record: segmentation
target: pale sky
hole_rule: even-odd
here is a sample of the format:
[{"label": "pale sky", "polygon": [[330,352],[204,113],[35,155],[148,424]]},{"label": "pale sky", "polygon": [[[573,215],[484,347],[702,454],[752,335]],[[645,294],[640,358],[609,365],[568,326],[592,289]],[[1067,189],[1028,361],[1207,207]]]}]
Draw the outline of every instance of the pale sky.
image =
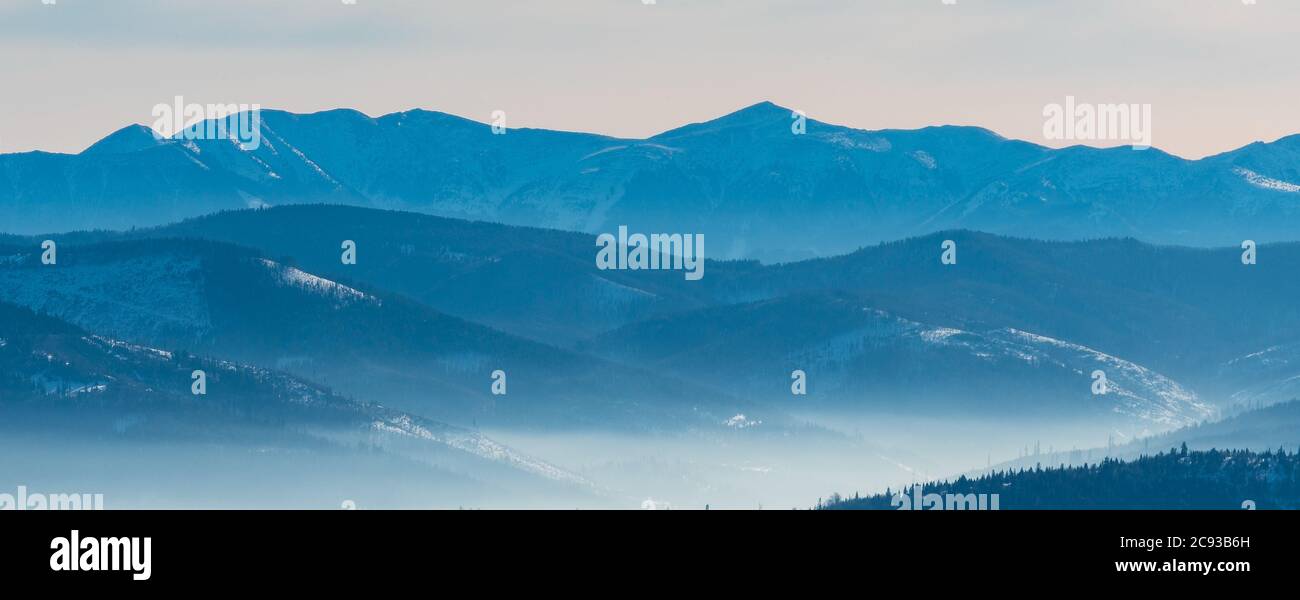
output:
[{"label": "pale sky", "polygon": [[1043,107],[1074,95],[1079,102],[1152,104],[1154,146],[1191,159],[1300,132],[1300,0],[1095,0],[877,0],[658,0],[650,6],[642,0],[355,0],[158,0],[0,0],[0,152],[39,150],[75,153],[127,123],[152,123],[151,109],[180,95],[188,102],[254,104],[301,113],[348,106],[372,115],[425,107],[488,122],[494,109],[507,111],[509,127],[537,127],[642,137],[768,99],[823,121],[869,129],[955,124],[984,126],[1006,136],[1056,146],[1064,144],[1043,139]]}]

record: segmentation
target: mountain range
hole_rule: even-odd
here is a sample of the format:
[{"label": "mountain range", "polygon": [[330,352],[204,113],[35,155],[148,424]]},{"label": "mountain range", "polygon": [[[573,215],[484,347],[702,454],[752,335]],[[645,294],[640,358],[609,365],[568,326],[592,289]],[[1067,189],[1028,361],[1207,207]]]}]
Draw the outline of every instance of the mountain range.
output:
[{"label": "mountain range", "polygon": [[621,224],[639,232],[705,233],[707,257],[754,258],[769,262],[844,254],[861,246],[959,228],[1056,240],[1131,237],[1154,243],[1205,246],[1238,245],[1242,240],[1291,241],[1300,219],[1300,135],[1257,144],[1198,160],[1187,160],[1153,149],[1071,147],[1056,149],[1005,138],[982,128],[947,126],[910,130],[859,130],[809,119],[803,134],[795,134],[792,110],[763,102],[711,121],[688,125],[641,140],[535,129],[511,129],[497,136],[489,125],[438,112],[416,110],[373,117],[348,109],[305,114],[262,110],[259,148],[247,151],[231,140],[161,139],[143,125],[128,126],[73,156],[38,152],[0,155],[0,230],[24,234],[97,228],[122,229],[159,225],[222,210],[273,205],[327,202],[589,233],[611,232]]},{"label": "mountain range", "polygon": [[[256,150],[224,140],[160,139],[144,126],[127,127],[76,155],[0,154],[0,410],[12,426],[0,448],[26,457],[0,469],[4,478],[39,483],[44,472],[76,472],[85,454],[140,466],[113,489],[136,505],[201,504],[211,489],[187,489],[185,498],[155,498],[157,471],[182,477],[189,463],[240,489],[287,493],[272,482],[297,478],[348,499],[372,489],[369,504],[547,502],[569,505],[672,493],[699,500],[752,498],[757,490],[824,490],[855,472],[872,482],[903,482],[1006,460],[1023,445],[1045,437],[1056,449],[1023,453],[1016,466],[1048,456],[1070,464],[1095,463],[1094,456],[1140,456],[1151,439],[1209,449],[1224,440],[1257,450],[1294,441],[1294,399],[1300,392],[1300,243],[1294,242],[1300,184],[1300,135],[1191,162],[1153,149],[1047,148],[967,126],[867,132],[812,120],[796,135],[789,109],[764,103],[640,140],[526,128],[496,135],[488,124],[421,110],[374,118],[346,109],[306,115],[264,110]],[[639,233],[704,233],[707,276],[690,282],[678,271],[601,269],[596,235],[622,226]],[[209,396],[190,395],[188,374],[199,367],[211,374]],[[65,433],[72,448],[32,450]],[[57,264],[41,260],[45,240],[57,242]],[[1245,239],[1256,240],[1257,262],[1242,261]],[[1106,376],[1106,394],[1093,391],[1097,370]],[[1222,422],[1245,405],[1259,410]],[[340,260],[350,243],[357,261]],[[793,393],[799,373],[807,394]]]},{"label": "mountain range", "polygon": [[[384,402],[426,416],[468,423],[564,428],[594,426],[639,429],[715,426],[747,408],[745,403],[639,369],[532,341],[451,316],[397,294],[340,283],[261,255],[257,251],[214,241],[162,238],[65,245],[55,266],[42,264],[38,253],[0,249],[0,301],[13,302],[105,336],[156,347],[175,348],[293,373],[358,397]],[[495,371],[504,373],[504,394],[492,393]]]},{"label": "mountain range", "polygon": [[[1242,265],[1239,250],[1151,246],[1128,238],[1054,243],[957,230],[872,246],[841,256],[766,266],[755,261],[709,261],[704,280],[691,282],[669,271],[599,270],[593,261],[596,245],[592,235],[335,205],[298,205],[223,212],[152,229],[59,234],[60,265],[39,265],[39,237],[8,236],[0,240],[0,298],[133,342],[188,349],[291,372],[420,414],[455,422],[649,428],[715,428],[740,413],[774,426],[794,410],[1035,417],[1093,422],[1132,435],[1201,422],[1225,405],[1287,400],[1298,371],[1288,358],[1297,341],[1300,244],[1260,245],[1258,265]],[[493,397],[487,375],[499,367],[510,374],[511,396]],[[1112,393],[1099,397],[1090,392],[1090,373],[1106,371]],[[799,369],[809,377],[808,397],[792,398],[790,376]],[[340,240],[356,242],[357,264],[340,261]],[[958,247],[957,265],[939,261],[945,239]]]}]

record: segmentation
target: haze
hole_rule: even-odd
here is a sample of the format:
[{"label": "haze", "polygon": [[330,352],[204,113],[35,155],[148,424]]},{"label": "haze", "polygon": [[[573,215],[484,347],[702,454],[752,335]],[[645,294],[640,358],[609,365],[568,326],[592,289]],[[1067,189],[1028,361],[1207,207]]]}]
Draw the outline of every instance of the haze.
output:
[{"label": "haze", "polygon": [[301,112],[349,106],[375,115],[421,107],[488,121],[495,110],[506,110],[510,127],[537,127],[642,137],[768,99],[821,120],[869,129],[958,124],[985,126],[1005,136],[1056,146],[1072,143],[1042,139],[1043,106],[1073,95],[1081,102],[1153,104],[1155,146],[1191,159],[1300,132],[1300,115],[1292,109],[1300,91],[1292,73],[1300,42],[1290,25],[1300,21],[1300,3],[1263,0],[1248,5],[1236,0],[960,0],[949,6],[938,0],[661,0],[612,0],[432,2],[409,0],[306,1],[88,0],[2,0],[0,4],[0,152],[37,151],[76,152],[127,123],[150,123],[152,107],[180,95],[199,103],[246,103]]}]

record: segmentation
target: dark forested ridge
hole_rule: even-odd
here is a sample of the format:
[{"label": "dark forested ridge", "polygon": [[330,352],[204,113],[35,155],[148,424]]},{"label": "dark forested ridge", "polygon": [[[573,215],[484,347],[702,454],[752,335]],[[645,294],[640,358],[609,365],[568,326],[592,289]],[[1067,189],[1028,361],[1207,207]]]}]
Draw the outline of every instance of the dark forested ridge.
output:
[{"label": "dark forested ridge", "polygon": [[[960,477],[956,480],[923,484],[921,494],[997,495],[999,509],[1241,509],[1251,502],[1257,509],[1295,509],[1300,507],[1300,454],[1277,451],[1257,452],[1238,450],[1216,450],[1190,452],[1184,447],[1126,462],[1109,458],[1097,464],[1075,467],[1038,467],[1016,471],[999,471],[976,478]],[[841,498],[837,493],[817,508],[831,510],[890,510],[899,507],[893,499],[896,493],[914,495],[915,491],[909,489],[864,497]]]}]

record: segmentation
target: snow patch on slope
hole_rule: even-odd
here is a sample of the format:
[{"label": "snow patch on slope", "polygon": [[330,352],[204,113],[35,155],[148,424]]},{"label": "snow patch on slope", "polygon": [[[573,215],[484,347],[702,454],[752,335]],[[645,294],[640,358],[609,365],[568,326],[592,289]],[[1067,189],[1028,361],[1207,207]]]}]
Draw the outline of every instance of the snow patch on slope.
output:
[{"label": "snow patch on slope", "polygon": [[1180,426],[1192,424],[1215,416],[1213,407],[1199,400],[1196,394],[1167,377],[1135,363],[1077,344],[1012,328],[1007,328],[988,333],[991,339],[1018,345],[1024,356],[1043,361],[1051,361],[1089,377],[1092,370],[1099,368],[1105,372],[1108,383],[1108,396],[1113,395],[1118,401],[1113,411],[1170,426]]},{"label": "snow patch on slope", "polygon": [[912,157],[929,170],[933,170],[937,168],[937,161],[929,153],[922,150],[918,150],[911,153]]},{"label": "snow patch on slope", "polygon": [[907,348],[932,346],[958,350],[979,360],[995,364],[1007,360],[1020,362],[1032,368],[1051,368],[1078,379],[1081,390],[1088,390],[1091,372],[1100,368],[1106,373],[1109,385],[1107,394],[1101,398],[1110,404],[1115,413],[1170,427],[1190,425],[1215,416],[1214,408],[1200,400],[1196,394],[1169,378],[1132,362],[1081,345],[1011,328],[975,332],[947,327],[929,326],[868,307],[861,309],[874,317],[868,324],[821,342],[791,358],[800,364],[837,365],[849,364],[863,353],[885,347]]},{"label": "snow patch on slope", "polygon": [[838,131],[833,133],[818,135],[822,140],[835,146],[846,149],[855,150],[866,150],[878,153],[889,152],[892,148],[892,144],[888,139],[871,135],[865,132],[851,131]]},{"label": "snow patch on slope", "polygon": [[366,302],[382,306],[382,301],[378,298],[342,284],[266,259],[258,259],[262,265],[273,272],[283,284],[335,299],[345,303],[360,302]]},{"label": "snow patch on slope", "polygon": [[1271,178],[1242,167],[1236,167],[1233,171],[1244,179],[1247,183],[1260,188],[1276,191],[1290,193],[1300,193],[1300,185],[1285,181]]}]

